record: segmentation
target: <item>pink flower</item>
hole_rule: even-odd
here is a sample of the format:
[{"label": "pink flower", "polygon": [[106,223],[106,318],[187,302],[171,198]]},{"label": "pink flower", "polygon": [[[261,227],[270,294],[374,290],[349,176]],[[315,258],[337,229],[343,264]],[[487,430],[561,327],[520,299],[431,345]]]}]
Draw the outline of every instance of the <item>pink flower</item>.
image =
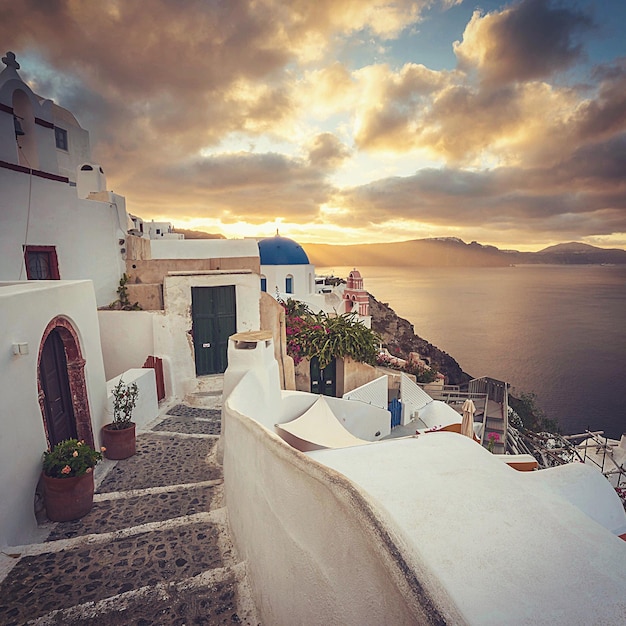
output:
[{"label": "pink flower", "polygon": [[92,468],[90,467],[86,469],[86,473],[90,473],[92,472]]},{"label": "pink flower", "polygon": [[79,454],[77,450],[74,451],[72,456],[74,457],[78,457]]},{"label": "pink flower", "polygon": [[101,452],[105,452],[106,451],[106,447],[102,446],[101,446],[100,450]]},{"label": "pink flower", "polygon": [[72,471],[70,466],[66,465],[61,471],[62,474],[68,474]]}]

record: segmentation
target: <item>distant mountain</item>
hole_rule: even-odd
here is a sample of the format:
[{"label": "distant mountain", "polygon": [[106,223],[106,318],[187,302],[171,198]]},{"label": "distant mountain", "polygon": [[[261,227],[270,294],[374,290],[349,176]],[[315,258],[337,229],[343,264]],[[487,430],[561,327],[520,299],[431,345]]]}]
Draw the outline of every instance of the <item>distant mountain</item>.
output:
[{"label": "distant mountain", "polygon": [[427,239],[379,244],[333,245],[325,244],[302,244],[312,264],[322,266],[336,266],[349,265],[364,266],[368,265],[429,267],[436,266],[505,266],[511,263],[502,252],[495,248],[475,243],[467,244],[460,240],[451,239]]},{"label": "distant mountain", "polygon": [[225,239],[224,235],[218,234],[212,234],[204,231],[200,231],[190,230],[178,228],[174,228],[173,232],[185,235],[185,239]]},{"label": "distant mountain", "polygon": [[580,243],[567,243],[549,247],[537,253],[523,252],[512,250],[501,250],[493,246],[483,245],[475,241],[468,244],[457,238],[434,238],[379,244],[334,245],[326,244],[302,244],[311,263],[318,266],[398,266],[421,267],[492,267],[522,264],[626,264],[626,251],[617,249],[604,249]]},{"label": "distant mountain", "polygon": [[626,251],[619,249],[605,249],[582,243],[573,242],[554,245],[535,253],[535,257],[540,260],[537,262],[544,263],[571,264],[621,264],[626,263]]}]

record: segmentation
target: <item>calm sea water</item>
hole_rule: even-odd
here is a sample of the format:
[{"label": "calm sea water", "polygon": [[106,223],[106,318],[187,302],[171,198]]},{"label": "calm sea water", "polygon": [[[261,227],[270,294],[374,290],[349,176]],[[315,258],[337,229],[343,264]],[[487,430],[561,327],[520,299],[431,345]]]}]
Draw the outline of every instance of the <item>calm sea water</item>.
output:
[{"label": "calm sea water", "polygon": [[[380,301],[388,303],[402,317],[413,323],[417,334],[453,356],[467,373],[474,377],[487,376],[510,382],[514,393],[531,392],[536,394],[538,404],[548,416],[557,419],[564,433],[581,433],[586,428],[605,431],[606,436],[618,439],[626,429],[626,266],[538,266],[530,265],[502,268],[418,268],[360,267],[366,289]],[[332,273],[345,278],[352,267],[317,268],[317,273]]]}]

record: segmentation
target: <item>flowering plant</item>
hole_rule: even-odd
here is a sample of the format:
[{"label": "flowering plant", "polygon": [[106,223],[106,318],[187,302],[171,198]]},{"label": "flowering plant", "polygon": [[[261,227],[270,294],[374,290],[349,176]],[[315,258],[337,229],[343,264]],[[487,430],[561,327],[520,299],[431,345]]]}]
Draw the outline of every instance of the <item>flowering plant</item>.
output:
[{"label": "flowering plant", "polygon": [[493,453],[495,446],[496,443],[500,441],[500,437],[498,433],[496,432],[490,432],[488,435],[488,450]]},{"label": "flowering plant", "polygon": [[43,457],[43,470],[45,475],[56,478],[65,478],[84,475],[93,471],[93,467],[103,458],[101,452],[95,450],[83,441],[79,441],[76,439],[68,439],[58,443],[49,451],[44,452]]},{"label": "flowering plant", "polygon": [[113,409],[114,411],[112,424],[110,428],[113,430],[122,430],[131,427],[132,414],[136,405],[139,391],[136,381],[129,385],[125,385],[121,377],[119,381],[112,391],[113,397]]}]

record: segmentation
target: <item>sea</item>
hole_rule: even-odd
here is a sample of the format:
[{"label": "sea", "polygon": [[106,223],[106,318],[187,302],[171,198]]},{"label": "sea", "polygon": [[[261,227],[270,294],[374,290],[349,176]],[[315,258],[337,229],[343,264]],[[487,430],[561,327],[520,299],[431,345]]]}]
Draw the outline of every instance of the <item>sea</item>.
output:
[{"label": "sea", "polygon": [[[557,420],[563,434],[582,434],[586,429],[603,431],[607,437],[619,439],[626,430],[626,265],[520,265],[494,268],[420,268],[359,266],[366,290],[414,325],[415,333],[450,354],[471,377],[487,376],[509,382],[512,394],[535,393],[537,406],[549,417]],[[353,267],[317,267],[316,273],[346,277]]]}]

